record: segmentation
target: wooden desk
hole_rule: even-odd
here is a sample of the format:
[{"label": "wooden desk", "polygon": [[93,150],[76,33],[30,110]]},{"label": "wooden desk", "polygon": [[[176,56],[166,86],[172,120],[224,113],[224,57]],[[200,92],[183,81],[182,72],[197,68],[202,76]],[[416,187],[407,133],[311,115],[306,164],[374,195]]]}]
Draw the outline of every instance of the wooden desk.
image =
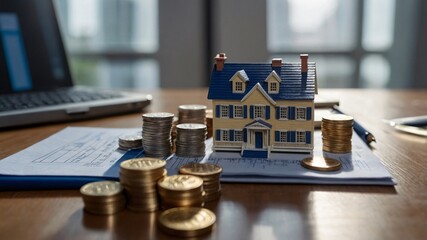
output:
[{"label": "wooden desk", "polygon": [[[207,206],[216,212],[218,220],[214,231],[201,239],[378,239],[426,239],[427,233],[427,138],[420,137],[397,132],[382,122],[382,119],[427,114],[427,90],[418,91],[392,90],[353,90],[321,90],[321,94],[341,99],[341,108],[372,132],[377,139],[377,143],[372,144],[372,149],[399,183],[394,187],[366,186],[337,186],[274,184],[222,184],[222,196],[219,202]],[[172,238],[158,231],[156,227],[156,213],[148,214],[136,213],[126,210],[116,215],[104,217],[87,214],[82,211],[83,204],[78,190],[0,192],[0,239],[167,239]],[[141,127],[140,114],[130,114],[101,119],[17,129],[0,132],[0,159],[13,154],[43,139],[69,125],[76,126],[109,127]],[[192,103],[211,105],[206,99],[207,89],[194,90],[161,90],[153,93],[154,101],[147,111],[167,111],[177,113],[177,105]]]}]

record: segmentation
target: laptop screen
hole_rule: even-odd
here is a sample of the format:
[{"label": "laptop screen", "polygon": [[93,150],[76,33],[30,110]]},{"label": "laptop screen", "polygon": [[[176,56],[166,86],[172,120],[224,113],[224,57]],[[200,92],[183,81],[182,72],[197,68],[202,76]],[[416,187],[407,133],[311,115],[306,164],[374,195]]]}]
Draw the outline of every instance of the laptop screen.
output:
[{"label": "laptop screen", "polygon": [[0,94],[9,93],[46,90],[62,87],[71,86],[72,84],[67,61],[56,18],[52,0],[13,0],[13,1],[0,1]]}]

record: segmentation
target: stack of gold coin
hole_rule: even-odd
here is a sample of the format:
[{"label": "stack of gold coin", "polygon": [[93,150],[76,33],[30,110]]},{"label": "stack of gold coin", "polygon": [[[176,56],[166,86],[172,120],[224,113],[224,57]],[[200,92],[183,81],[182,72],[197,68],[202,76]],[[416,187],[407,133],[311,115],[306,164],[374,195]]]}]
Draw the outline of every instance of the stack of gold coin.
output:
[{"label": "stack of gold coin", "polygon": [[80,191],[82,195],[84,206],[85,211],[90,213],[104,215],[113,214],[120,211],[125,208],[126,203],[126,199],[123,193],[123,189],[119,182],[111,181],[101,181],[89,183],[81,187]]},{"label": "stack of gold coin", "polygon": [[323,116],[321,126],[322,131],[323,151],[334,153],[348,153],[352,151],[352,143],[353,121],[353,117],[341,114],[332,114],[334,115]]},{"label": "stack of gold coin", "polygon": [[220,176],[222,169],[220,166],[214,164],[202,163],[189,163],[180,167],[179,172],[182,174],[197,176],[203,179],[203,188],[205,192],[205,202],[213,201],[219,198],[221,193]]},{"label": "stack of gold coin", "polygon": [[207,133],[207,138],[209,138],[213,136],[213,110],[211,109],[207,109],[206,112],[206,117]]},{"label": "stack of gold coin", "polygon": [[153,158],[137,158],[124,161],[120,164],[120,183],[124,186],[128,201],[127,208],[134,211],[147,212],[156,211],[159,207],[156,185],[158,180],[166,176],[166,171],[165,169],[166,161],[164,160]]},{"label": "stack of gold coin", "polygon": [[200,207],[204,205],[204,201],[205,193],[203,190],[203,180],[199,177],[188,175],[175,175],[173,176],[168,176],[163,178],[158,181],[158,190],[160,197],[162,209],[167,209],[175,207]]},{"label": "stack of gold coin", "polygon": [[156,113],[147,113],[142,115],[143,121],[142,130],[142,142],[144,150],[145,156],[152,157],[157,157],[161,158],[169,156],[171,153],[172,142],[171,141],[171,133],[172,125],[174,114],[170,113],[162,112]]},{"label": "stack of gold coin", "polygon": [[179,123],[195,123],[206,124],[206,108],[208,108],[204,105],[191,104],[189,105],[180,105],[178,108]]},{"label": "stack of gold coin", "polygon": [[205,151],[206,145],[205,147],[206,131],[206,125],[202,124],[194,123],[185,123],[183,124],[178,124],[177,127],[176,150],[175,155],[185,157],[200,157],[205,155]]},{"label": "stack of gold coin", "polygon": [[176,150],[176,146],[177,130],[177,125],[179,124],[178,121],[178,117],[175,116],[173,119],[172,129],[171,134],[172,147],[172,151],[174,154]]},{"label": "stack of gold coin", "polygon": [[212,229],[216,220],[215,214],[209,210],[204,208],[192,207],[181,207],[169,209],[163,212],[159,215],[158,222],[159,228],[166,233],[176,236],[183,237],[194,237],[209,233]]}]

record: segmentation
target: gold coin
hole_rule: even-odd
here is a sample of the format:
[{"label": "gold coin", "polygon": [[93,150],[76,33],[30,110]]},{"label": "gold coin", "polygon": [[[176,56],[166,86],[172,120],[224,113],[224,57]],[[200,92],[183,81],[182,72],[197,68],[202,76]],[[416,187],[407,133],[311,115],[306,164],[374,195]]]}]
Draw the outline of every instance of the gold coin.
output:
[{"label": "gold coin", "polygon": [[169,209],[161,213],[158,220],[160,228],[166,232],[175,235],[180,236],[184,236],[188,237],[197,236],[207,233],[211,230],[216,220],[216,217],[214,213],[208,209],[196,207],[181,207]]},{"label": "gold coin", "polygon": [[201,205],[204,201],[204,197],[200,199],[184,200],[179,200],[181,201],[176,200],[166,199],[162,199],[161,203],[170,206],[178,207],[193,206],[201,206]]},{"label": "gold coin", "polygon": [[135,170],[148,171],[155,170],[161,168],[162,168],[166,165],[166,161],[161,159],[155,158],[150,158],[147,157],[143,158],[137,158],[124,161],[120,164],[121,168],[128,170]]},{"label": "gold coin", "polygon": [[301,161],[301,165],[306,168],[308,169],[320,171],[336,171],[340,169],[341,167],[341,162],[338,160],[330,158],[326,158],[319,156],[314,156],[312,157],[306,158]]},{"label": "gold coin", "polygon": [[80,191],[82,195],[91,196],[97,196],[101,197],[112,196],[120,193],[123,189],[119,182],[113,181],[97,181],[99,182],[94,182],[86,184],[85,185],[81,187]]},{"label": "gold coin", "polygon": [[341,114],[329,114],[331,115],[324,116],[323,115],[322,120],[329,121],[342,121],[346,122],[349,121],[353,121],[353,117],[347,115]]},{"label": "gold coin", "polygon": [[201,188],[203,184],[203,180],[200,178],[195,176],[189,175],[175,175],[173,176],[168,176],[161,179],[158,182],[159,187],[169,190],[178,191],[185,191],[194,189]]},{"label": "gold coin", "polygon": [[214,200],[218,200],[216,199],[220,198],[221,194],[221,190],[217,190],[216,192],[208,193],[207,193],[205,198],[205,202],[209,202]]},{"label": "gold coin", "polygon": [[154,212],[158,210],[159,208],[159,206],[158,205],[146,206],[139,206],[131,205],[127,205],[126,208],[132,211],[137,212]]},{"label": "gold coin", "polygon": [[204,163],[189,163],[180,167],[179,172],[183,174],[187,174],[199,176],[207,176],[220,174],[222,172],[222,168],[219,166],[214,164]]},{"label": "gold coin", "polygon": [[82,195],[83,200],[85,204],[92,203],[101,204],[105,204],[119,201],[125,198],[125,195],[122,193],[119,194],[111,196],[94,196]]}]

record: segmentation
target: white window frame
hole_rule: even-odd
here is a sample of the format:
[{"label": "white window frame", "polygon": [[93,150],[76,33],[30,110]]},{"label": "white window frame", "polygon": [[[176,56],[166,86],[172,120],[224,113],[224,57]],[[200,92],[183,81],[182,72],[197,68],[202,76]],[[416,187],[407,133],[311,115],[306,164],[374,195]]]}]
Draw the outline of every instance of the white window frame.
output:
[{"label": "white window frame", "polygon": [[306,132],[304,131],[296,131],[296,143],[304,143],[305,145],[306,141]]},{"label": "white window frame", "polygon": [[223,118],[229,118],[229,106],[227,105],[221,105],[220,108],[220,117]]},{"label": "white window frame", "polygon": [[284,143],[288,142],[287,139],[288,132],[286,131],[280,131],[279,134],[279,142],[283,142]]},{"label": "white window frame", "polygon": [[236,118],[243,118],[244,113],[243,112],[244,110],[242,105],[234,105],[233,108],[234,108],[233,111],[233,117]]},{"label": "white window frame", "polygon": [[234,141],[237,142],[243,142],[243,130],[234,130]]},{"label": "white window frame", "polygon": [[286,120],[290,119],[288,117],[288,107],[282,106],[284,107],[279,107],[279,119],[282,120]]},{"label": "white window frame", "polygon": [[229,130],[221,130],[221,141],[230,141],[230,139]]},{"label": "white window frame", "polygon": [[[278,89],[279,83],[275,81],[270,81],[268,85],[269,85],[268,88],[268,92],[271,93],[278,93],[279,91],[279,87]],[[274,85],[274,90],[273,88]]]},{"label": "white window frame", "polygon": [[244,92],[243,83],[242,81],[234,81],[234,87],[233,92],[237,93],[241,93]]},{"label": "white window frame", "polygon": [[266,115],[266,106],[262,105],[254,105],[253,107],[253,111],[254,119],[260,118],[265,119]]},{"label": "white window frame", "polygon": [[295,112],[295,119],[298,120],[306,120],[306,108],[304,107],[296,107]]}]

